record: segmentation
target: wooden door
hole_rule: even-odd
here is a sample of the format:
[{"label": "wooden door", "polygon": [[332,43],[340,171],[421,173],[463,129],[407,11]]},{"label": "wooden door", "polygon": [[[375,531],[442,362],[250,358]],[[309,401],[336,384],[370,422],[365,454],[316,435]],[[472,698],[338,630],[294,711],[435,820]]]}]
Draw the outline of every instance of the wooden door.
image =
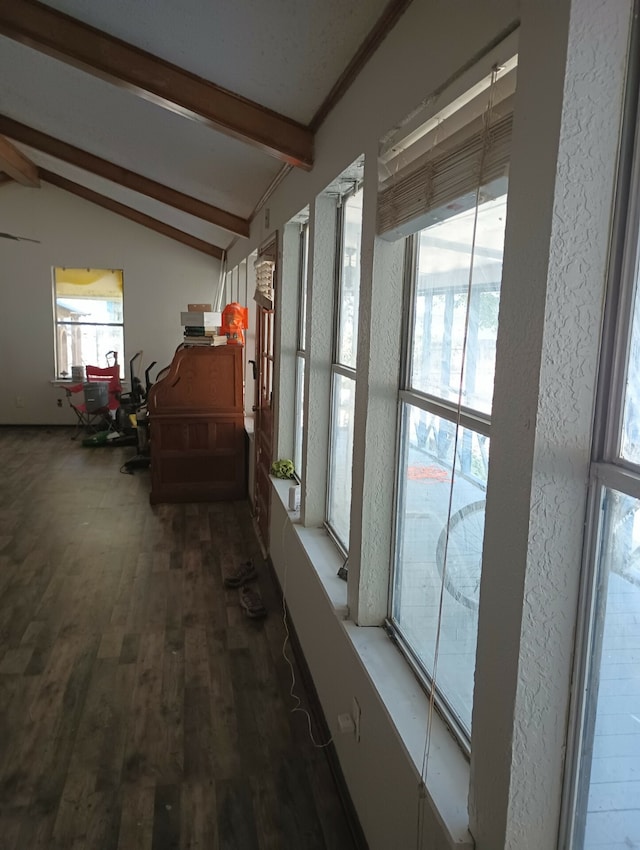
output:
[{"label": "wooden door", "polygon": [[256,521],[263,544],[268,550],[269,536],[271,485],[269,477],[272,460],[273,438],[273,409],[272,405],[274,344],[274,311],[258,305],[257,315],[256,355],[258,375],[256,386],[255,423],[255,483],[254,500]]}]

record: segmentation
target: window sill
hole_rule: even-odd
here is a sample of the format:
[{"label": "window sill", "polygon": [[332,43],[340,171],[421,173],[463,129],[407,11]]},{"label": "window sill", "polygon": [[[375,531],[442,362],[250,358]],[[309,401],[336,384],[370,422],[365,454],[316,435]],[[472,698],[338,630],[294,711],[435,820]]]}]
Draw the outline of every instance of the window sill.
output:
[{"label": "window sill", "polygon": [[[75,385],[79,385],[83,383],[86,383],[86,379],[75,381],[70,378],[54,378],[49,380],[50,384],[55,387],[63,387]],[[121,384],[123,389],[129,386],[129,382],[125,379],[121,379]]]},{"label": "window sill", "polygon": [[341,619],[347,619],[348,615],[347,596],[347,583],[338,577],[337,573],[344,563],[344,559],[340,554],[337,546],[324,528],[317,528],[305,527],[300,524],[300,510],[292,511],[288,509],[288,494],[292,481],[279,479],[271,477],[273,488],[287,513],[293,529],[304,549],[309,560],[315,569],[326,595],[336,614]]},{"label": "window sill", "polygon": [[[290,482],[272,478],[274,495],[287,513],[291,527],[282,529],[283,541],[285,532],[293,530],[300,542],[323,590],[328,604],[338,620],[369,681],[371,687],[382,704],[404,751],[415,771],[417,788],[423,760],[429,701],[408,663],[381,628],[358,626],[349,619],[346,583],[336,576],[344,561],[326,529],[301,527],[299,512],[288,511],[288,493]],[[468,831],[467,803],[469,784],[469,763],[440,716],[433,712],[430,749],[426,782],[427,804],[432,810],[435,822],[441,827],[445,842],[441,846],[459,850],[472,850],[474,843]]]}]

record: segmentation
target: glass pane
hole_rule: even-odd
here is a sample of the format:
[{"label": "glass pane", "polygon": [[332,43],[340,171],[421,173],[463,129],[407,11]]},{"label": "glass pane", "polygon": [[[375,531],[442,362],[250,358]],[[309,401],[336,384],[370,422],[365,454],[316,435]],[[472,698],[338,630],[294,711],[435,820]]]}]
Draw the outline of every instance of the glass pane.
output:
[{"label": "glass pane", "polygon": [[58,321],[100,323],[110,323],[121,324],[123,320],[122,305],[122,298],[87,299],[62,296],[56,296],[56,317]]},{"label": "glass pane", "polygon": [[349,542],[351,494],[353,441],[354,433],[355,381],[334,373],[333,380],[333,399],[330,438],[330,454],[328,504],[328,523],[346,550]]},{"label": "glass pane", "polygon": [[[506,194],[479,206],[474,245],[475,207],[420,231],[414,307],[414,331],[411,358],[411,386],[415,389],[456,403],[463,382],[462,402],[464,406],[490,414],[492,403],[499,299],[506,214]],[[472,264],[471,301],[467,312],[470,268]],[[463,377],[461,364],[466,339],[466,353]]]},{"label": "glass pane", "polygon": [[299,302],[298,350],[305,350],[306,346],[306,313],[308,282],[308,259],[309,235],[308,224],[304,224],[301,236],[301,272]]},{"label": "glass pane", "polygon": [[640,466],[640,293],[636,285],[635,300],[633,314],[631,339],[625,393],[622,435],[620,451],[622,457]]},{"label": "glass pane", "polygon": [[345,201],[343,212],[343,241],[339,315],[338,363],[356,368],[359,294],[360,272],[360,260],[363,192],[360,190]]},{"label": "glass pane", "polygon": [[296,383],[295,406],[294,441],[294,466],[297,474],[301,478],[302,462],[302,448],[304,429],[304,391],[305,361],[303,357],[296,357]]},{"label": "glass pane", "polygon": [[122,306],[123,302],[123,270],[55,267],[54,271],[56,314],[56,321],[105,324],[110,323],[121,324],[123,320]]},{"label": "glass pane", "polygon": [[575,847],[583,848],[640,847],[640,502],[635,498],[607,489],[603,501],[601,546],[599,556],[599,577],[588,693],[591,699],[587,705]]},{"label": "glass pane", "polygon": [[117,351],[120,365],[120,373],[123,377],[124,334],[122,326],[104,325],[83,325],[75,322],[58,324],[56,329],[57,335],[56,351],[57,355],[57,375],[64,378],[71,375],[71,367],[92,365],[97,366],[107,366],[107,352]]},{"label": "glass pane", "polygon": [[[480,582],[489,445],[489,439],[466,428],[459,428],[456,446],[456,427],[453,423],[409,405],[404,405],[401,442],[401,469],[393,617],[405,639],[429,676],[433,676],[441,590],[444,585],[440,642],[436,681],[439,689],[465,729],[470,733],[477,634],[479,587]],[[451,516],[448,523],[451,490],[452,494]]]}]

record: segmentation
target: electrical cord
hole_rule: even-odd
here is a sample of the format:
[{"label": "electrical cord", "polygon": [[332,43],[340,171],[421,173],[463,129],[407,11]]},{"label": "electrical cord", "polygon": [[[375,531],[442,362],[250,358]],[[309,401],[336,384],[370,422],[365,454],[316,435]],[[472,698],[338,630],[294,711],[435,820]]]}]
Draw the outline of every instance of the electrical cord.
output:
[{"label": "electrical cord", "polygon": [[282,655],[289,667],[291,675],[291,684],[289,692],[290,697],[294,700],[294,706],[290,709],[290,713],[294,713],[299,712],[305,715],[307,721],[309,737],[313,746],[318,749],[323,749],[330,745],[333,741],[333,736],[325,743],[318,743],[313,735],[311,714],[302,705],[301,698],[295,693],[296,679],[294,667],[292,662],[287,654],[287,644],[290,643],[290,635],[286,602],[286,589],[289,559],[285,555],[285,534],[290,517],[286,516],[282,527],[281,544],[284,562],[284,569],[282,589],[282,618],[285,631],[285,638],[282,647]]}]

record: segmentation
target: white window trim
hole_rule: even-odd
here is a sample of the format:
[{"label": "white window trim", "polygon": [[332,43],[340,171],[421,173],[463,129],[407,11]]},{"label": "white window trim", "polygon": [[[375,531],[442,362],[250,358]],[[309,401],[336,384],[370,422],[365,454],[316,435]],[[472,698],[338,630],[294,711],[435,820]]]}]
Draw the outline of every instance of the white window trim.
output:
[{"label": "white window trim", "polygon": [[[329,520],[331,492],[331,471],[333,447],[333,431],[335,398],[334,389],[335,383],[334,379],[337,374],[354,382],[354,395],[357,390],[357,369],[339,361],[341,308],[342,304],[341,296],[343,281],[343,268],[342,263],[344,246],[345,206],[348,199],[362,189],[362,182],[354,180],[352,188],[338,199],[336,206],[336,232],[334,262],[334,285],[333,338],[332,357],[330,371],[330,397],[328,421],[329,433],[328,440],[325,526],[345,560],[343,567],[348,560],[349,548],[349,540],[343,541]],[[356,358],[358,347],[358,325],[354,328],[356,335]]]}]

